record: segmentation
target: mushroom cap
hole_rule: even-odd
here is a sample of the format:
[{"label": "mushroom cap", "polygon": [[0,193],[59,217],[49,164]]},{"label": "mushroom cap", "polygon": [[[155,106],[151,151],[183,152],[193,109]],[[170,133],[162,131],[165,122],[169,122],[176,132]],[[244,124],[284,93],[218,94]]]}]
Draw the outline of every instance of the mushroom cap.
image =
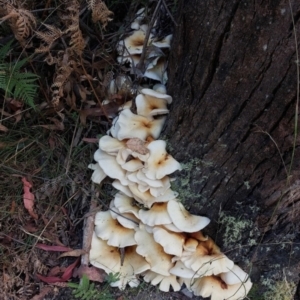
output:
[{"label": "mushroom cap", "polygon": [[136,230],[135,237],[136,243],[137,241],[137,246],[136,250],[139,255],[143,256],[150,265],[150,270],[159,274],[166,276],[170,276],[169,270],[173,267],[173,263],[171,262],[172,256],[165,253],[163,247],[157,243],[155,241],[152,234],[148,233],[144,227],[140,225],[140,228]]},{"label": "mushroom cap", "polygon": [[177,232],[181,232],[183,231],[179,229],[172,223],[170,224],[163,224],[163,227],[167,229],[168,231]]},{"label": "mushroom cap", "polygon": [[98,163],[94,164],[90,164],[89,163],[88,168],[94,170],[93,174],[92,172],[91,180],[95,183],[100,184],[104,179],[107,176]]},{"label": "mushroom cap", "polygon": [[126,55],[117,57],[117,60],[120,64],[129,63],[130,66],[134,65],[135,67],[139,63],[141,56],[140,54],[135,54],[131,55]]},{"label": "mushroom cap", "polygon": [[137,158],[133,158],[131,159],[123,164],[122,163],[122,168],[127,171],[132,172],[138,171],[138,170],[143,168],[144,166],[143,162],[141,161]]},{"label": "mushroom cap", "polygon": [[153,64],[149,64],[143,76],[151,79],[156,80],[164,84],[166,84],[168,77],[166,70],[167,66],[167,62],[165,58],[164,57],[160,57],[154,65]]},{"label": "mushroom cap", "polygon": [[249,277],[246,282],[230,285],[226,284],[220,277],[216,276],[203,276],[205,277],[198,278],[192,283],[190,287],[196,296],[208,297],[210,296],[212,300],[239,300],[244,299],[251,288],[252,284]]},{"label": "mushroom cap", "polygon": [[119,277],[118,281],[114,282],[113,281],[110,285],[114,287],[118,287],[122,290],[124,290],[126,286],[127,282],[131,287],[135,287],[139,285],[139,281],[136,277],[137,274],[140,274],[144,272],[150,268],[150,266],[143,257],[137,254],[136,251],[136,246],[125,247],[124,260],[123,264],[121,267],[119,273]]},{"label": "mushroom cap", "polygon": [[98,237],[97,236],[95,232],[94,231],[92,238],[91,247],[89,255],[90,263],[95,266],[102,269],[108,274],[112,272],[113,273],[118,272],[120,268],[121,264],[119,249],[115,247],[107,245],[106,241],[105,241]]},{"label": "mushroom cap", "polygon": [[184,265],[182,261],[178,260],[176,262],[174,267],[170,269],[170,273],[173,275],[183,278],[192,279],[197,278],[200,276],[192,270],[188,268]]},{"label": "mushroom cap", "polygon": [[134,197],[136,201],[143,204],[145,206],[149,208],[154,204],[152,203],[161,202],[166,202],[177,197],[178,193],[171,190],[172,189],[167,189],[165,193],[164,194],[157,197],[153,197],[148,189],[146,192],[142,192],[138,189],[138,185],[134,183],[128,186]]},{"label": "mushroom cap", "polygon": [[107,176],[114,179],[118,179],[124,186],[128,185],[128,181],[125,176],[126,174],[125,172],[117,162],[115,156],[112,156],[106,153],[100,149],[99,149],[95,152],[94,156],[94,160],[98,162],[101,168]]},{"label": "mushroom cap", "polygon": [[132,22],[130,27],[132,28],[130,29],[139,30],[140,26],[140,25],[137,21],[133,21],[135,22]]},{"label": "mushroom cap", "polygon": [[97,236],[104,240],[107,240],[107,245],[111,246],[123,248],[127,246],[131,246],[136,244],[134,237],[135,232],[133,229],[129,229],[124,227],[119,223],[117,219],[113,219],[109,210],[104,212],[100,211],[95,216],[95,232]]},{"label": "mushroom cap", "polygon": [[170,111],[167,108],[167,104],[166,100],[154,97],[141,94],[139,94],[135,99],[136,102],[137,112],[138,115],[148,117],[152,117],[156,115],[166,114]]},{"label": "mushroom cap", "polygon": [[[160,91],[161,89],[165,90],[165,85],[161,84],[157,84],[155,85],[154,85],[153,89],[145,88],[142,89],[141,92],[143,95],[155,98],[157,98],[161,99],[166,100],[167,103],[170,104],[172,103],[172,97],[169,95]],[[159,90],[154,90],[154,88],[156,88]]]},{"label": "mushroom cap", "polygon": [[161,48],[170,48],[170,46],[172,38],[173,35],[171,34],[167,36],[162,39],[157,41],[153,41],[152,43],[153,45],[158,47]]},{"label": "mushroom cap", "polygon": [[131,286],[137,286],[139,283],[135,275],[144,272],[150,268],[150,265],[146,262],[144,258],[136,253],[136,246],[130,246],[125,248],[124,258],[123,265],[121,262],[121,258],[120,253],[118,248],[107,245],[107,243],[101,239],[97,237],[95,233],[93,233],[90,254],[90,263],[96,267],[103,269],[107,274],[111,273],[119,275],[117,281],[112,283],[111,286],[118,286],[121,290],[125,288],[127,283]]},{"label": "mushroom cap", "polygon": [[122,165],[126,163],[127,159],[131,154],[131,150],[126,148],[123,148],[119,150],[116,157],[116,160],[119,165]]},{"label": "mushroom cap", "polygon": [[234,265],[233,268],[228,271],[229,272],[222,273],[219,275],[222,280],[227,284],[231,285],[236,284],[240,284],[238,283],[245,282],[248,278],[250,276],[237,265]]},{"label": "mushroom cap", "polygon": [[186,267],[194,271],[200,276],[204,276],[217,275],[232,269],[234,265],[233,261],[230,260],[227,256],[220,252],[219,247],[217,247],[215,243],[210,239],[206,240],[208,241],[200,242],[194,252],[184,251],[182,255],[179,259],[183,262]]},{"label": "mushroom cap", "polygon": [[146,177],[142,170],[140,169],[139,168],[138,172],[128,173],[126,178],[130,181],[129,184],[130,186],[130,182],[138,184],[138,190],[142,193],[144,193],[149,190],[150,194],[155,197],[159,197],[164,195],[168,189],[170,189],[171,185],[168,176],[166,176],[163,178],[159,180],[152,180]]},{"label": "mushroom cap", "polygon": [[119,132],[120,127],[118,123],[118,116],[113,119],[111,128],[107,131],[107,134],[111,134],[114,138],[117,138],[118,130]]},{"label": "mushroom cap", "polygon": [[144,278],[144,281],[148,282],[152,282],[150,283],[155,286],[159,284],[160,284],[159,287],[160,290],[165,292],[169,292],[171,285],[174,291],[179,291],[181,287],[176,278],[177,277],[173,275],[165,276],[161,275],[149,270],[143,274]]},{"label": "mushroom cap", "polygon": [[198,241],[196,239],[192,238],[187,238],[185,241],[184,246],[183,244],[183,249],[186,251],[191,252],[195,252],[197,248],[198,244]]},{"label": "mushroom cap", "polygon": [[125,109],[120,113],[118,121],[119,129],[116,137],[120,140],[131,138],[138,138],[144,141],[149,135],[156,139],[158,138],[161,132],[163,125],[165,121],[165,118],[153,119],[148,118],[141,116],[133,114],[129,109]]},{"label": "mushroom cap", "polygon": [[115,153],[117,154],[120,149],[124,148],[125,144],[125,142],[120,141],[115,138],[106,135],[102,137],[101,137],[99,141],[99,148],[103,151],[109,153]]},{"label": "mushroom cap", "polygon": [[153,236],[155,241],[161,245],[164,249],[165,253],[178,256],[179,257],[182,255],[183,247],[186,237],[187,236],[183,233],[168,232],[168,231],[162,228],[158,227],[154,227],[153,230]]},{"label": "mushroom cap", "polygon": [[[139,30],[134,30],[132,34],[123,40],[119,42],[118,46],[117,47],[118,52],[120,55],[137,54],[141,54],[143,50],[144,41],[146,36],[146,28],[142,26],[141,25]],[[152,37],[151,33],[148,42],[148,44]]]},{"label": "mushroom cap", "polygon": [[167,93],[166,86],[163,84],[155,84],[153,87],[153,89],[154,91],[162,94],[166,94]]},{"label": "mushroom cap", "polygon": [[200,230],[207,226],[211,220],[206,217],[199,216],[190,214],[179,201],[171,200],[168,203],[168,211],[172,221],[175,226],[179,229],[184,232],[195,232]]},{"label": "mushroom cap", "polygon": [[171,186],[170,182],[169,177],[166,176],[161,179],[149,179],[142,170],[139,170],[136,174],[137,179],[140,184],[144,184],[148,186],[149,186],[149,188],[170,188]]},{"label": "mushroom cap", "polygon": [[115,207],[121,212],[119,213],[130,213],[134,215],[135,217],[139,219],[139,211],[140,209],[136,206],[134,202],[135,202],[133,198],[126,195],[120,192],[115,195],[114,202]]},{"label": "mushroom cap", "polygon": [[161,179],[167,175],[172,173],[177,170],[181,170],[181,165],[170,155],[166,151],[166,142],[162,140],[155,140],[150,143],[147,147],[150,151],[150,155],[143,169],[143,171],[148,178],[154,180]]},{"label": "mushroom cap", "polygon": [[122,185],[120,181],[118,180],[114,180],[112,183],[112,185],[113,187],[121,192],[127,196],[131,198],[133,197],[133,196],[131,192],[128,187],[129,186],[126,186]]},{"label": "mushroom cap", "polygon": [[136,229],[139,225],[139,219],[132,214],[130,213],[120,213],[117,217],[118,222],[124,227],[131,229]]},{"label": "mushroom cap", "polygon": [[152,207],[148,210],[142,210],[144,209],[139,210],[139,217],[142,222],[147,225],[152,226],[164,224],[169,224],[172,222],[168,212],[167,209],[167,205],[166,201],[161,203],[154,203]]}]

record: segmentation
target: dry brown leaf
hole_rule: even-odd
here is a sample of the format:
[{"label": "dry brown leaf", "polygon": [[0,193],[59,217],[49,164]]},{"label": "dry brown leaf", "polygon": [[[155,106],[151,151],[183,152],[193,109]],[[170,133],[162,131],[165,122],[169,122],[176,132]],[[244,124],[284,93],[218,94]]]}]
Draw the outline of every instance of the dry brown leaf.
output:
[{"label": "dry brown leaf", "polygon": [[144,155],[148,153],[149,153],[149,149],[145,147],[145,141],[142,140],[138,138],[131,138],[133,139],[129,139],[126,143],[127,148],[128,148],[133,151],[138,153]]},{"label": "dry brown leaf", "polygon": [[[101,108],[98,107],[94,108],[88,108],[84,109],[79,112],[81,123],[81,124],[85,125],[86,123],[86,118],[89,117],[95,117],[107,115],[112,117],[116,116],[118,112],[119,106],[116,102],[111,102],[109,103],[104,105],[103,104]],[[105,112],[105,113],[103,112],[104,110]]]},{"label": "dry brown leaf", "polygon": [[9,101],[7,103],[8,107],[13,111],[17,111],[21,109],[22,108],[24,104],[21,102],[14,99],[9,99]]},{"label": "dry brown leaf", "polygon": [[22,118],[22,112],[20,108],[19,110],[15,111],[14,115],[13,116],[15,119],[15,123],[18,123]]},{"label": "dry brown leaf", "polygon": [[59,256],[59,258],[65,257],[67,256],[78,257],[86,253],[87,252],[82,249],[74,249],[76,250],[69,251],[64,253]]},{"label": "dry brown leaf", "polygon": [[84,274],[92,281],[102,282],[105,280],[106,276],[106,274],[104,270],[97,268],[93,267],[89,267],[85,265],[81,265],[79,268],[74,270],[73,277],[77,277],[81,278],[83,275]]},{"label": "dry brown leaf", "polygon": [[84,137],[83,136],[82,141],[89,143],[96,144],[99,142],[99,139],[95,138],[89,138]]},{"label": "dry brown leaf", "polygon": [[1,124],[0,125],[0,131],[7,132],[8,132],[8,128]]},{"label": "dry brown leaf", "polygon": [[45,299],[45,297],[48,293],[52,292],[53,288],[52,286],[44,286],[41,290],[39,294],[34,296],[31,300],[41,300]]},{"label": "dry brown leaf", "polygon": [[41,127],[51,130],[58,130],[63,131],[65,128],[63,122],[60,121],[54,118],[50,117],[48,118],[46,118],[56,124],[42,125],[32,126],[34,127]]},{"label": "dry brown leaf", "polygon": [[33,185],[29,182],[27,180],[25,177],[22,177],[23,187],[24,192],[23,197],[24,206],[32,217],[35,219],[38,219],[38,215],[33,211],[34,201],[34,196],[31,192],[30,190],[32,186]]}]

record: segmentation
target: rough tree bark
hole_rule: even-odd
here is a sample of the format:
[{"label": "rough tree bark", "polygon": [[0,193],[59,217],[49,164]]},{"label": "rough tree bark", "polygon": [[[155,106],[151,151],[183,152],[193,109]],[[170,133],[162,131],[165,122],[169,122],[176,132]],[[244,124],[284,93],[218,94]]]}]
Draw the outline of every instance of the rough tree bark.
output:
[{"label": "rough tree bark", "polygon": [[[208,216],[213,220],[206,231],[215,238],[227,255],[246,267],[262,293],[264,289],[260,284],[267,278],[279,281],[285,277],[297,283],[300,267],[300,245],[299,224],[300,198],[299,137],[294,149],[293,140],[297,94],[297,66],[296,47],[292,17],[293,17],[300,42],[300,1],[291,0],[292,14],[288,0],[233,0],[229,1],[223,0],[181,0],[179,4],[178,26],[175,31],[169,66],[169,92],[173,97],[173,103],[165,132],[171,151],[178,160],[184,162],[184,170],[178,175],[173,187],[179,191],[184,202],[191,212]],[[296,152],[291,166],[293,148]],[[291,174],[286,177],[291,167]]]}]

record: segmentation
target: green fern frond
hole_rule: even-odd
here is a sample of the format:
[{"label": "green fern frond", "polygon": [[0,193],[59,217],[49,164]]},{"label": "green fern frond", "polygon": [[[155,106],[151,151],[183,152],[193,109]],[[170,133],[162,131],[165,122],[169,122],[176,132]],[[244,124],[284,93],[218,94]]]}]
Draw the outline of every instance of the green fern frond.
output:
[{"label": "green fern frond", "polygon": [[107,284],[101,291],[99,291],[95,289],[95,285],[94,283],[90,283],[89,278],[84,274],[81,279],[81,281],[79,284],[73,283],[68,283],[69,287],[74,289],[73,294],[76,299],[85,300],[112,300],[114,299],[110,292],[107,290],[108,286]]},{"label": "green fern frond", "polygon": [[11,45],[13,41],[12,39],[11,41],[10,41],[2,47],[0,49],[0,62],[3,61],[8,54],[10,49],[11,49]]},{"label": "green fern frond", "polygon": [[38,86],[36,82],[39,77],[35,74],[30,72],[22,72],[21,69],[28,61],[27,57],[14,63],[8,63],[4,62],[4,60],[11,47],[12,41],[11,41],[1,48],[0,49],[0,89],[5,90],[5,97],[12,97],[18,99],[22,99],[26,104],[35,109],[34,99],[37,93]]}]

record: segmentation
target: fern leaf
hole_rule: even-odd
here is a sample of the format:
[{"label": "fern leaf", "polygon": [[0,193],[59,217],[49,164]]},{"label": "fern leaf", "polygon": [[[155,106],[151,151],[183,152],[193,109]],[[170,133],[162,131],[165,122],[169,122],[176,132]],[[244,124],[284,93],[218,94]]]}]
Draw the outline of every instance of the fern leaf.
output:
[{"label": "fern leaf", "polygon": [[[11,48],[11,43],[12,45],[13,40],[10,41],[2,47],[0,49],[0,62],[3,62],[5,58],[8,54]],[[0,69],[2,70],[1,66]]]}]

